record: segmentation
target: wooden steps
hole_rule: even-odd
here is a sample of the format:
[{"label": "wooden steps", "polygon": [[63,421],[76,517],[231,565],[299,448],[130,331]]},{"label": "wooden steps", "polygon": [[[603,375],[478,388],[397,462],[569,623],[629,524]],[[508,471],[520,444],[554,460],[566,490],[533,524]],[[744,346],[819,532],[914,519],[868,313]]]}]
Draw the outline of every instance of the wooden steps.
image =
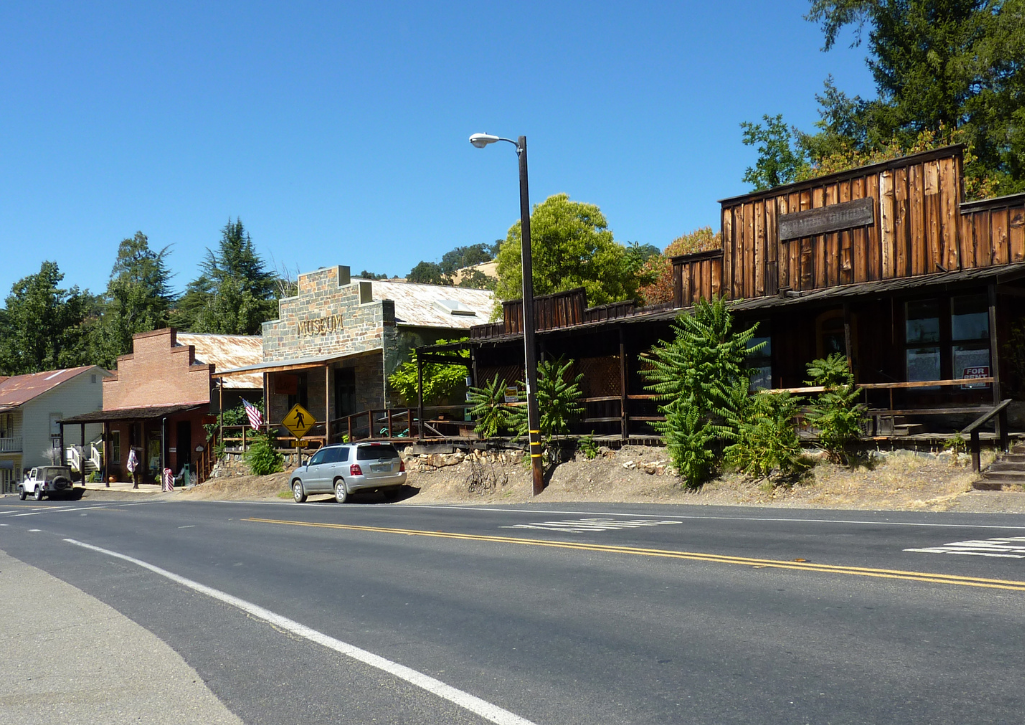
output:
[{"label": "wooden steps", "polygon": [[1019,442],[1009,452],[999,454],[993,463],[982,474],[978,480],[974,482],[973,487],[978,490],[1025,490],[1025,444]]}]

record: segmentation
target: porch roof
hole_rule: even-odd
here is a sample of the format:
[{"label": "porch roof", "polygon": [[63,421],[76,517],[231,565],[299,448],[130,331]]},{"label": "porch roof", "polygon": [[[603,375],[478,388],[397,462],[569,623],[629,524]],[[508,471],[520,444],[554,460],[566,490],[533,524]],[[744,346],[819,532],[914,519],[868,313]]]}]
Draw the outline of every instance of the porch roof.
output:
[{"label": "porch roof", "polygon": [[336,353],[328,355],[266,362],[213,373],[210,377],[221,378],[257,373],[266,373],[281,372],[309,368],[320,367],[361,353],[340,354]]},{"label": "porch roof", "polygon": [[180,405],[113,409],[96,411],[66,418],[60,421],[63,424],[77,424],[131,420],[144,420],[165,417],[176,413],[197,410],[208,406],[208,403],[189,403]]},{"label": "porch roof", "polygon": [[[745,312],[805,306],[824,306],[857,299],[885,296],[912,291],[949,291],[977,284],[997,283],[1002,284],[1025,278],[1025,261],[988,267],[938,273],[907,278],[863,282],[803,292],[788,292],[778,295],[731,301],[727,303],[732,312]],[[648,312],[639,309],[635,314],[622,317],[539,331],[535,333],[539,337],[596,330],[611,325],[630,325],[672,321],[686,308],[672,308]],[[426,346],[428,350],[440,352],[474,344],[500,344],[523,338],[521,332],[487,338],[476,338],[466,342],[441,346]]]}]

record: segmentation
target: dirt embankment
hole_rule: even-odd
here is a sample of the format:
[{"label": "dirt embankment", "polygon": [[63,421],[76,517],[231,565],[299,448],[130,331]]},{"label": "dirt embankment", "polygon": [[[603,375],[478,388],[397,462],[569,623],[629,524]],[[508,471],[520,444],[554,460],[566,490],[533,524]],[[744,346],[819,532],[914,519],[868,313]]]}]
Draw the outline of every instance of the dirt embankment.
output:
[{"label": "dirt embankment", "polygon": [[[398,503],[513,504],[531,502],[602,502],[772,506],[777,507],[882,510],[965,511],[1025,513],[1025,492],[975,492],[970,487],[975,475],[965,465],[955,466],[948,460],[897,453],[851,470],[819,461],[802,480],[790,486],[776,486],[732,473],[714,479],[697,491],[685,488],[667,465],[666,449],[628,446],[614,451],[605,449],[592,461],[579,454],[551,470],[546,490],[538,497],[531,496],[530,475],[520,456],[505,455],[505,460],[468,460],[458,455],[410,460],[407,491]],[[288,497],[288,472],[261,477],[239,476],[218,478],[180,494],[185,499],[279,500]],[[374,500],[375,494],[355,496],[355,500]]]}]

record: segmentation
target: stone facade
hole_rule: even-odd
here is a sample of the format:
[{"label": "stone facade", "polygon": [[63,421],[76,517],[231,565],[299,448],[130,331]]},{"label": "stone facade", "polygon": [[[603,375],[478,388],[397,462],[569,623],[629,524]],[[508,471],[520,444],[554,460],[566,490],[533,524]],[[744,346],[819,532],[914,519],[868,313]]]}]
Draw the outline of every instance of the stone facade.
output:
[{"label": "stone facade", "polygon": [[350,282],[349,267],[335,266],[300,275],[298,279],[298,296],[279,300],[279,318],[262,324],[264,363],[336,355],[346,355],[384,349],[384,330],[396,327],[394,303],[388,300],[371,300],[372,284],[366,281]]}]

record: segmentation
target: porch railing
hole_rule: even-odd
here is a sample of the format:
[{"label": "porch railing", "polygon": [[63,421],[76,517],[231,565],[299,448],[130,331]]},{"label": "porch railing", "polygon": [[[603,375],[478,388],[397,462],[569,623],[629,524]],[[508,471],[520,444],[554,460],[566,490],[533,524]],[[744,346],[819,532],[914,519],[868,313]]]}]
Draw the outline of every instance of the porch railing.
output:
[{"label": "porch railing", "polygon": [[999,418],[996,427],[1000,446],[1003,451],[1008,451],[1009,443],[1007,409],[1012,400],[1006,399],[981,416],[961,431],[961,435],[969,434],[973,471],[979,472],[981,468],[981,444],[979,431],[980,427],[996,416]]},{"label": "porch railing", "polygon": [[16,437],[12,437],[0,438],[0,453],[17,453],[23,451],[23,439],[20,435]]}]

